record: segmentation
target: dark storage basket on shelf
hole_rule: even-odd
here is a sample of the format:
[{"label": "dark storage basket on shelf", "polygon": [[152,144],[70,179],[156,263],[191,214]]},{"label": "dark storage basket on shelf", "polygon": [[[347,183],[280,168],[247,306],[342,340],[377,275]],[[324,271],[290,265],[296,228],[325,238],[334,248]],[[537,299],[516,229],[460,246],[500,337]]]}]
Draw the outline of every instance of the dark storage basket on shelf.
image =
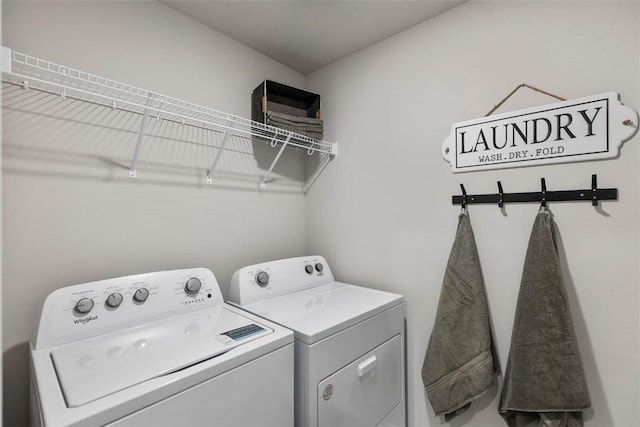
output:
[{"label": "dark storage basket on shelf", "polygon": [[254,89],[252,96],[252,120],[262,123],[266,123],[266,115],[267,111],[271,111],[288,114],[295,116],[321,119],[321,100],[320,95],[269,80],[265,80],[259,86]]},{"label": "dark storage basket on shelf", "polygon": [[[251,119],[256,122],[288,130],[295,133],[306,136],[311,139],[322,140],[323,132],[321,117],[321,100],[320,95],[307,91],[269,80],[265,80],[259,86],[255,88],[252,94]],[[277,115],[279,119],[285,120],[290,119],[294,122],[294,127],[287,127],[270,121],[269,115]]]}]

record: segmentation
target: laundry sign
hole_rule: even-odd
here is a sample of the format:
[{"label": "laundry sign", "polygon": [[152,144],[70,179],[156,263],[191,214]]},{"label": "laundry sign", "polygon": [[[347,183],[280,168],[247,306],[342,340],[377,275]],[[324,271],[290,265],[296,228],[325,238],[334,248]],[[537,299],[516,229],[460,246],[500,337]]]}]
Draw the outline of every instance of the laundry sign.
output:
[{"label": "laundry sign", "polygon": [[617,93],[610,92],[602,94],[555,103],[453,124],[451,133],[443,142],[442,155],[451,165],[453,172],[461,172],[602,159],[617,156],[622,143],[632,137],[638,129],[638,115],[636,111],[622,104]]}]

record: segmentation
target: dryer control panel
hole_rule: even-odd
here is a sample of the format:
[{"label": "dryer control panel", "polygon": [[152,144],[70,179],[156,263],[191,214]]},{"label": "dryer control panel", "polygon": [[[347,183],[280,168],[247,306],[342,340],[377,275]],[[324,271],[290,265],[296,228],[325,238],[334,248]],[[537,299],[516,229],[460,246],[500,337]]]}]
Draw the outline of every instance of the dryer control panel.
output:
[{"label": "dryer control panel", "polygon": [[61,288],[51,293],[45,301],[36,338],[34,344],[36,349],[57,345],[140,325],[146,323],[223,304],[223,298],[217,281],[213,273],[205,268],[194,268],[133,275],[92,282]]},{"label": "dryer control panel", "polygon": [[234,273],[231,280],[229,301],[241,306],[314,287],[324,285],[335,281],[332,272],[323,256],[309,256],[278,260],[244,267]]}]

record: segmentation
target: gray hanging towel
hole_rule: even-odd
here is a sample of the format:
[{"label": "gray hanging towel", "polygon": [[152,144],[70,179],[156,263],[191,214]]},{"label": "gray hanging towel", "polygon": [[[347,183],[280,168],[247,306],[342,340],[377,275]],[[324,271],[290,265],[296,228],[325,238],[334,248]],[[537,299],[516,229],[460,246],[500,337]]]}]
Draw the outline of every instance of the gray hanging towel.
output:
[{"label": "gray hanging towel", "polygon": [[447,422],[468,407],[472,401],[488,390],[493,385],[497,364],[497,357],[494,364],[494,351],[487,302],[475,240],[468,215],[462,212],[459,217],[457,232],[445,271],[434,327],[430,337],[422,369],[422,378],[427,396],[436,415],[444,415]]},{"label": "gray hanging towel", "polygon": [[546,209],[537,215],[529,241],[515,315],[510,350],[499,408],[500,413],[510,427],[518,427],[544,425],[550,427],[583,426],[582,410],[590,406],[590,401],[560,266],[551,213]]}]

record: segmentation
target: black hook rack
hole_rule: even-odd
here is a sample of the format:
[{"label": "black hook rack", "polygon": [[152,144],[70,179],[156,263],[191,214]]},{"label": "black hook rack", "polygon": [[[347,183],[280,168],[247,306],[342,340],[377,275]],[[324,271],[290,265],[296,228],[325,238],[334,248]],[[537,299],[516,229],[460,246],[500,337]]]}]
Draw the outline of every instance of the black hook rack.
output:
[{"label": "black hook rack", "polygon": [[463,185],[460,184],[463,195],[456,195],[452,196],[452,204],[465,206],[468,204],[498,204],[499,207],[503,207],[504,203],[541,203],[543,207],[549,202],[574,201],[591,201],[593,206],[597,206],[599,201],[604,200],[618,200],[618,192],[617,188],[607,188],[603,189],[597,188],[597,175],[592,174],[591,189],[579,190],[547,191],[545,178],[541,178],[541,191],[536,192],[504,193],[501,182],[497,181],[499,193],[495,194],[490,194],[468,195]]}]

